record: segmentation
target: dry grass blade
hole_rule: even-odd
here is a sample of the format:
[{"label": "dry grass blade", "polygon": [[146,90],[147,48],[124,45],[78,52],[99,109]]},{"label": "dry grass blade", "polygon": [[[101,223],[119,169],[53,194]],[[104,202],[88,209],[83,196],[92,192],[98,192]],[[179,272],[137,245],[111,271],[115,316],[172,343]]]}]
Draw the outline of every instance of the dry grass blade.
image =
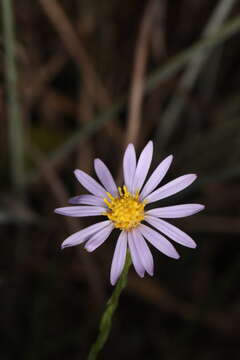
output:
[{"label": "dry grass blade", "polygon": [[[64,44],[66,49],[79,67],[81,71],[85,87],[89,94],[92,98],[96,105],[101,108],[105,108],[112,105],[112,101],[104,86],[98,76],[92,64],[92,61],[90,57],[87,53],[80,39],[76,33],[72,25],[61,7],[57,1],[53,0],[39,0],[42,7],[53,24],[61,38]],[[122,132],[115,122],[107,126],[108,132],[110,136],[115,138],[114,133],[116,132],[121,141],[122,136]]]},{"label": "dry grass blade", "polygon": [[62,69],[66,62],[68,57],[64,54],[55,54],[50,58],[46,64],[43,64],[37,72],[37,76],[31,79],[31,81],[28,80],[25,89],[26,101],[28,109],[33,106],[44,91],[45,88]]},{"label": "dry grass blade", "polygon": [[[182,76],[180,81],[172,97],[172,99],[164,112],[161,116],[157,133],[156,140],[161,148],[163,149],[167,143],[177,124],[180,115],[183,110],[186,103],[187,95],[193,87],[202,68],[207,58],[209,57],[211,50],[202,49],[192,56],[186,69]],[[202,34],[202,38],[212,37],[221,27],[237,0],[220,0],[215,9]]]},{"label": "dry grass blade", "polygon": [[11,178],[12,184],[16,192],[21,195],[25,184],[24,163],[24,133],[22,120],[18,84],[18,79],[16,59],[16,48],[15,37],[14,20],[11,0],[2,0],[2,13],[4,36],[5,60],[6,78],[8,98],[8,122],[9,146],[11,173]]},{"label": "dry grass blade", "polygon": [[[145,84],[144,93],[146,94],[152,91],[163,81],[174,74],[186,64],[199,50],[211,48],[221,43],[240,30],[240,16],[237,16],[223,27],[219,32],[208,38],[206,38],[190,47],[178,55],[171,59],[163,66],[148,77]],[[67,156],[82,142],[98,131],[104,124],[116,117],[119,111],[123,109],[126,103],[126,96],[114,104],[108,109],[98,116],[95,120],[88,124],[80,131],[75,133],[58,149],[54,153],[50,155],[50,160],[52,164],[58,164]],[[30,173],[27,180],[30,182],[38,180],[39,174],[35,173]]]},{"label": "dry grass blade", "polygon": [[144,94],[144,79],[145,71],[147,63],[149,42],[153,23],[156,14],[157,2],[154,0],[148,3],[143,16],[142,22],[140,26],[139,36],[137,41],[135,54],[134,61],[132,81],[129,98],[129,111],[127,123],[126,138],[125,142],[124,147],[131,142],[137,144],[138,137],[141,121],[141,107]]}]

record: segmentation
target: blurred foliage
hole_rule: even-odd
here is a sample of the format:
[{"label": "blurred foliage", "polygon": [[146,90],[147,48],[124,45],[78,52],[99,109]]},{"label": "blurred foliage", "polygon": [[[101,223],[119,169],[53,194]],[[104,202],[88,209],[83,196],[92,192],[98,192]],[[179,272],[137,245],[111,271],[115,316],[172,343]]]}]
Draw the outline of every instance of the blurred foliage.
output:
[{"label": "blurred foliage", "polygon": [[[82,192],[72,174],[76,167],[92,173],[94,157],[101,157],[109,166],[121,184],[120,170],[122,153],[129,135],[129,124],[139,121],[139,132],[130,139],[136,143],[138,151],[150,138],[155,140],[155,154],[154,165],[167,154],[174,153],[174,163],[166,181],[189,171],[199,173],[199,180],[194,187],[170,201],[206,203],[207,211],[201,215],[176,222],[179,226],[191,234],[199,245],[196,251],[178,247],[182,258],[176,263],[153,250],[156,266],[154,279],[138,279],[132,270],[113,323],[113,331],[100,359],[196,359],[225,359],[231,355],[236,360],[239,356],[239,303],[240,249],[239,245],[240,225],[240,102],[239,91],[240,81],[239,2],[230,0],[175,1],[157,0],[148,1],[40,0],[33,2],[12,0],[15,30],[15,62],[18,78],[18,96],[24,132],[14,134],[24,142],[24,192],[19,194],[11,167],[17,148],[8,140],[10,131],[5,59],[7,52],[6,39],[3,35],[3,13],[1,10],[0,50],[0,166],[1,184],[0,217],[2,240],[0,271],[1,301],[1,359],[68,359],[85,359],[90,345],[95,338],[101,313],[112,289],[109,284],[109,272],[115,241],[115,237],[94,253],[88,254],[80,246],[60,253],[60,244],[67,235],[92,222],[61,218],[53,214],[53,208],[66,205],[68,197]],[[194,61],[198,60],[198,55],[206,57],[190,89],[182,87],[182,80]],[[137,100],[139,115],[135,121],[130,115],[133,106],[135,73],[144,86],[145,95]],[[207,24],[220,4],[222,20],[216,28],[216,37],[203,36]],[[172,103],[174,122],[166,122],[166,115]],[[232,28],[226,36],[226,24]],[[177,107],[180,100],[183,105],[180,112]],[[153,12],[150,3],[155,3]],[[172,128],[166,131],[166,124]]]}]

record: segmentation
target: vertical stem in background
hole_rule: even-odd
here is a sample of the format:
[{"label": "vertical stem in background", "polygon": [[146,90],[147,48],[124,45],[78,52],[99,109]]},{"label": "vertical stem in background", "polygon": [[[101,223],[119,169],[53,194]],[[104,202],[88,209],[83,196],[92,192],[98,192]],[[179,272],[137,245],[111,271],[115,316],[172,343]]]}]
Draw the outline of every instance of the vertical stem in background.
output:
[{"label": "vertical stem in background", "polygon": [[8,116],[9,149],[10,159],[11,179],[14,189],[18,194],[22,193],[24,182],[24,161],[23,138],[23,130],[21,118],[19,96],[17,79],[16,56],[16,47],[14,35],[14,21],[12,7],[12,0],[2,0],[2,12],[3,26],[4,40],[5,62],[5,69],[7,89],[8,109],[7,108]]},{"label": "vertical stem in background", "polygon": [[111,297],[108,302],[105,310],[102,316],[99,329],[99,333],[96,342],[92,346],[89,353],[87,360],[95,360],[106,342],[108,338],[111,328],[112,318],[118,305],[120,295],[122,291],[125,287],[127,282],[127,277],[129,269],[131,265],[131,257],[129,251],[127,254],[125,265],[121,276],[115,288]]},{"label": "vertical stem in background", "polygon": [[[159,147],[163,150],[168,143],[171,137],[186,103],[187,95],[193,88],[205,62],[211,53],[212,49],[201,48],[190,59],[188,66],[182,76],[169,104],[165,110],[161,115],[161,120],[158,127],[155,139],[158,147]],[[235,4],[237,0],[219,0],[202,33],[202,40],[215,35],[219,30]]]},{"label": "vertical stem in background", "polygon": [[151,0],[147,5],[144,14],[140,27],[134,58],[134,62],[132,79],[130,92],[129,99],[129,112],[127,121],[127,125],[125,141],[124,148],[128,143],[133,142],[136,146],[138,138],[141,121],[141,108],[144,95],[144,88],[146,65],[147,67],[149,40],[153,23],[157,9],[157,4],[155,0]]}]

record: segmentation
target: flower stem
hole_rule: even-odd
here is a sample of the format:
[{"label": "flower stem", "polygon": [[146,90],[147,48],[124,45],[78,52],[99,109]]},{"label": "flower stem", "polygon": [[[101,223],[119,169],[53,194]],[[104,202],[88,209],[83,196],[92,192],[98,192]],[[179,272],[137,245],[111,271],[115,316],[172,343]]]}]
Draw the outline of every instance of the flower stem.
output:
[{"label": "flower stem", "polygon": [[87,360],[95,360],[106,342],[108,338],[111,329],[112,319],[114,313],[117,308],[119,302],[119,298],[122,291],[125,287],[127,282],[127,277],[129,269],[131,265],[131,257],[128,251],[125,264],[121,277],[120,277],[116,286],[110,298],[107,303],[106,308],[102,316],[100,323],[98,336],[95,342],[92,346],[89,353]]}]

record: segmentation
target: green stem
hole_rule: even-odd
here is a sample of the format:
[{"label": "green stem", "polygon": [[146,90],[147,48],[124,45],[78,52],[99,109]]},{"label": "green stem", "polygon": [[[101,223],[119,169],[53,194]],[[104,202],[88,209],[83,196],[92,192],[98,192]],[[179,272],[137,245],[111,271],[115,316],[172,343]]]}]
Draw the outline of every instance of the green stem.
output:
[{"label": "green stem", "polygon": [[7,89],[8,109],[8,121],[9,143],[11,174],[12,184],[17,192],[21,195],[24,183],[24,167],[23,160],[24,162],[23,139],[23,131],[20,110],[20,105],[17,74],[16,57],[16,49],[14,23],[12,4],[12,0],[2,0],[2,15],[4,35],[5,65],[5,69]]},{"label": "green stem", "polygon": [[112,295],[108,301],[100,322],[99,333],[95,343],[91,347],[87,360],[95,360],[106,342],[108,338],[111,328],[112,322],[112,318],[117,307],[119,302],[119,298],[122,291],[125,287],[127,282],[127,277],[129,269],[131,265],[131,257],[128,252],[124,268],[121,276],[114,290]]}]

